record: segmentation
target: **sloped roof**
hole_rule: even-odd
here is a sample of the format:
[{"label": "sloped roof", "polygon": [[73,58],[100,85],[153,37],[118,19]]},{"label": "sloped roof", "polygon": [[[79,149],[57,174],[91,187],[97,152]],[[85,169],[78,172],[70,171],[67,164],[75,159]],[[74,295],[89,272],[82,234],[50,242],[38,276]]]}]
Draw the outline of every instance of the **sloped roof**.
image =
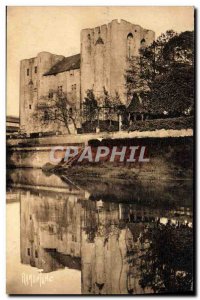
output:
[{"label": "sloped roof", "polygon": [[6,122],[17,123],[19,123],[19,117],[13,116],[6,116]]},{"label": "sloped roof", "polygon": [[139,98],[137,94],[138,93],[134,93],[131,101],[128,107],[128,111],[130,112],[134,112],[140,110],[141,110],[141,106],[142,106],[139,100]]},{"label": "sloped roof", "polygon": [[64,59],[58,62],[53,66],[50,69],[50,70],[45,73],[44,76],[52,75],[56,75],[56,74],[71,70],[79,69],[80,67],[80,54],[77,54],[72,56],[63,58]]},{"label": "sloped roof", "polygon": [[146,109],[144,103],[144,99],[141,98],[141,94],[135,92],[133,95],[132,99],[130,103],[127,108],[127,111],[130,113],[139,113],[137,112],[142,113],[146,111]]}]

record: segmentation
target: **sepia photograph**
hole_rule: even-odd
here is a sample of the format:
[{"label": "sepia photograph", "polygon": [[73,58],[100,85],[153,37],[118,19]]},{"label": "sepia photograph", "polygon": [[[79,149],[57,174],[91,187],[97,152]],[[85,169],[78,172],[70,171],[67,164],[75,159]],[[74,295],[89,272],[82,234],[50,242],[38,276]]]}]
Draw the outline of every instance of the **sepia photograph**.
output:
[{"label": "sepia photograph", "polygon": [[78,295],[195,295],[195,222],[194,218],[195,196],[195,73],[195,8],[191,6],[6,6],[6,238],[6,293],[10,295]]}]

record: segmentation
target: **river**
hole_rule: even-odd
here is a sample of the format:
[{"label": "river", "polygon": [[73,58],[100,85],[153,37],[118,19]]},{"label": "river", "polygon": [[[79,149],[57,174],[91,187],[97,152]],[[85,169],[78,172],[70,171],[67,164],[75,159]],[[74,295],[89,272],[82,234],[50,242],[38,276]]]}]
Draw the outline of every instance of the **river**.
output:
[{"label": "river", "polygon": [[188,180],[165,181],[147,180],[131,182],[120,180],[81,179],[76,181],[70,178],[61,178],[55,175],[48,176],[38,169],[15,169],[7,171],[7,293],[12,294],[118,294],[189,293],[193,290],[193,192],[192,181]]}]

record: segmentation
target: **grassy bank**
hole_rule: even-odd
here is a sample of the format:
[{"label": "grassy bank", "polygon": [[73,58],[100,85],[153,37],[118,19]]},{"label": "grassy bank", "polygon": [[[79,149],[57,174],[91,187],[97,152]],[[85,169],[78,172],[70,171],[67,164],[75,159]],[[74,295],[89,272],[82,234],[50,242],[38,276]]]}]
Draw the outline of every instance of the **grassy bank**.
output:
[{"label": "grassy bank", "polygon": [[[98,145],[111,147],[116,146],[120,147],[125,146],[145,146],[147,151],[146,157],[149,158],[149,162],[138,162],[138,161],[130,163],[126,162],[119,162],[119,160],[112,163],[109,160],[109,156],[97,163],[93,162],[83,161],[81,163],[76,161],[73,165],[68,168],[63,168],[61,162],[60,169],[55,172],[70,174],[71,177],[98,178],[133,180],[138,179],[158,179],[162,180],[175,179],[192,179],[193,173],[193,138],[189,137],[185,137],[183,138],[163,138],[161,139],[157,138],[127,139],[117,139],[113,140],[107,139],[100,141],[91,141],[90,145],[96,150]],[[43,166],[46,171],[54,171],[54,166],[50,165]]]}]

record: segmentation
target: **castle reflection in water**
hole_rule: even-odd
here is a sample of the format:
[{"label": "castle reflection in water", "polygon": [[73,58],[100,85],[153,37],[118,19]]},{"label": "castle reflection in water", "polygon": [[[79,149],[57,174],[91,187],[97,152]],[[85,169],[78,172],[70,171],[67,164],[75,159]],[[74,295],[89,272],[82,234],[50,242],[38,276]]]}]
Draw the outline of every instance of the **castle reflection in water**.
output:
[{"label": "castle reflection in water", "polygon": [[[120,200],[120,192],[116,200],[114,190],[119,188],[119,184],[112,184],[112,191],[109,186],[110,196],[103,185],[98,189],[99,183],[93,183],[91,189],[83,188],[78,184],[67,183],[54,175],[47,177],[38,170],[15,170],[10,175],[8,182],[8,195],[17,191],[20,199],[20,243],[21,263],[42,269],[44,273],[66,268],[81,270],[81,286],[82,294],[137,294],[188,291],[192,290],[192,202],[190,190],[182,194],[182,198],[168,205],[165,201],[152,206],[153,199],[146,199],[144,204],[133,191],[130,195],[131,203],[128,197],[129,192],[123,184],[120,187],[122,195],[126,195],[126,199]],[[137,201],[132,201],[135,195]],[[97,191],[102,189],[102,193]]]}]

